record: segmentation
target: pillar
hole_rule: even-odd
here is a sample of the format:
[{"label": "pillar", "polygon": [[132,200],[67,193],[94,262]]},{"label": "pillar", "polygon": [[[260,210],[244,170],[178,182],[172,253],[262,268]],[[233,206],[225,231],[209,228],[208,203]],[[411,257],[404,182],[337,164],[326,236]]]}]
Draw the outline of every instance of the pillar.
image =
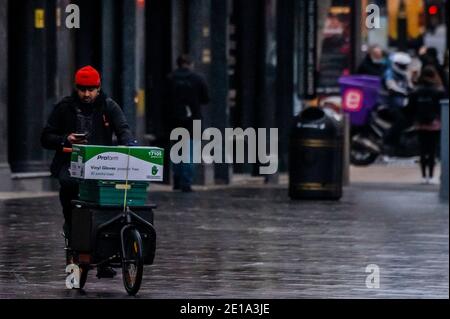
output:
[{"label": "pillar", "polygon": [[118,43],[119,39],[118,33],[120,29],[120,26],[118,22],[118,12],[120,7],[117,1],[104,0],[101,4],[101,17],[102,21],[101,26],[101,62],[102,84],[102,88],[105,93],[119,103],[120,93],[120,86],[118,82],[119,66],[120,56]]},{"label": "pillar", "polygon": [[[227,47],[228,5],[228,1],[198,0],[194,0],[189,3],[188,16],[188,49],[190,54],[195,62],[196,67],[196,71],[204,76],[209,86],[209,91],[211,100],[210,105],[204,107],[202,111],[203,115],[203,120],[202,124],[203,128],[216,127],[222,131],[222,136],[224,136],[224,128],[229,126],[228,113],[228,76]],[[217,178],[217,183],[229,183],[231,171],[228,164],[198,164],[196,172],[196,183],[203,184],[214,184]]]},{"label": "pillar", "polygon": [[120,101],[128,122],[134,135],[136,132],[136,107],[135,98],[137,93],[136,86],[136,59],[135,55],[136,49],[136,2],[128,0],[121,0],[121,11],[120,16],[122,17],[121,24],[120,39],[121,37],[121,67],[119,72],[120,76]]},{"label": "pillar", "polygon": [[0,191],[10,190],[11,184],[11,172],[8,160],[8,1],[2,1],[0,4],[0,43],[3,43],[0,47],[0,65],[2,66],[0,69],[0,180],[2,181],[0,184]]},{"label": "pillar", "polygon": [[44,125],[45,120],[45,109],[48,108],[46,86],[47,81],[46,50],[46,29],[49,22],[45,19],[46,13],[46,0],[27,0],[22,2],[9,1],[9,16],[11,29],[9,33],[9,59],[8,64],[10,68],[8,81],[9,85],[9,132],[9,159],[12,171],[19,173],[25,172],[48,171],[48,164],[44,158],[43,150],[40,144],[39,135]]},{"label": "pillar", "polygon": [[[166,107],[164,97],[167,76],[172,70],[174,63],[173,51],[174,39],[178,34],[178,29],[173,27],[178,23],[177,17],[184,14],[178,11],[182,9],[182,1],[174,0],[172,1],[147,1],[145,11],[145,40],[146,44],[145,57],[145,105],[146,143],[154,146],[158,146],[165,149],[164,168],[164,183],[169,184],[171,180],[170,151],[170,144],[167,127],[170,125],[165,120],[165,114]],[[186,28],[179,28],[185,32]]]},{"label": "pillar", "polygon": [[448,99],[442,101],[441,104],[442,109],[441,116],[442,120],[441,141],[441,180],[440,195],[442,199],[448,200],[449,196],[449,139],[448,141],[449,135],[449,103]]},{"label": "pillar", "polygon": [[135,79],[137,95],[136,116],[136,124],[135,128],[136,132],[136,137],[141,145],[144,145],[146,129],[145,110],[145,78],[146,74],[145,69],[145,25],[146,21],[145,10],[145,1],[137,1],[136,18],[136,45],[135,58],[136,66]]},{"label": "pillar", "polygon": [[[259,67],[261,71],[260,76],[262,81],[261,86],[262,90],[260,91],[257,116],[258,128],[267,128],[266,154],[269,154],[270,138],[270,128],[277,128],[277,94],[276,94],[278,58],[277,27],[277,0],[264,0],[264,10],[260,13],[263,15],[260,27],[263,31],[262,36],[262,53],[259,57]],[[278,173],[264,176],[267,183],[278,183]],[[266,166],[269,164],[260,164],[259,167]],[[259,170],[255,173],[260,173]]]},{"label": "pillar", "polygon": [[74,85],[75,63],[75,51],[74,30],[66,28],[66,20],[67,14],[65,11],[66,7],[71,3],[71,0],[57,0],[57,9],[59,13],[57,18],[56,47],[56,70],[57,68],[56,77],[57,75],[56,84],[56,96],[58,100],[72,93]]},{"label": "pillar", "polygon": [[276,90],[276,110],[277,126],[279,130],[279,171],[286,171],[288,163],[289,141],[290,130],[292,124],[294,84],[293,82],[294,76],[294,14],[295,10],[294,0],[278,1],[277,24],[277,52],[278,60]]},{"label": "pillar", "polygon": [[[210,30],[211,34],[211,56],[210,77],[208,83],[210,84],[211,106],[211,121],[212,127],[217,127],[225,138],[225,128],[230,127],[228,94],[229,90],[228,57],[228,43],[229,1],[223,1],[212,1],[211,4]],[[232,178],[232,164],[222,163],[216,163],[214,173],[215,183],[220,184],[229,184]]]},{"label": "pillar", "polygon": [[102,31],[101,27],[102,19],[101,21],[102,3],[100,0],[76,0],[72,2],[80,7],[80,28],[75,31],[76,47],[75,55],[76,59],[76,67],[77,69],[84,66],[90,65],[99,70],[101,69],[101,61]]}]

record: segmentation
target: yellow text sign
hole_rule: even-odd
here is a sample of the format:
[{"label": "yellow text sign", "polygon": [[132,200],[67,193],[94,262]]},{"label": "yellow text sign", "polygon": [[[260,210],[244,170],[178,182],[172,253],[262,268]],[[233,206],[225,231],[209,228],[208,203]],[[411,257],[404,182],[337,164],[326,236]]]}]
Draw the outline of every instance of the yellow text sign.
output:
[{"label": "yellow text sign", "polygon": [[45,13],[44,9],[35,9],[35,15],[34,13],[35,19],[35,28],[37,29],[41,29],[45,28]]}]

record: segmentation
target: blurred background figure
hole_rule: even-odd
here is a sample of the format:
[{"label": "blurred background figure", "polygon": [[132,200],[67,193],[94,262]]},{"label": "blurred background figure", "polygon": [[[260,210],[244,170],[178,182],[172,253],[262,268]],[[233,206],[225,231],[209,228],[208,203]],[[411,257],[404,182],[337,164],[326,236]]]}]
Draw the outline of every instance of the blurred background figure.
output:
[{"label": "blurred background figure", "polygon": [[190,155],[188,163],[181,163],[173,164],[173,175],[174,181],[173,186],[174,190],[180,190],[183,192],[192,192],[192,185],[194,178],[194,168],[192,160],[193,144],[193,120],[202,120],[202,105],[209,103],[210,98],[206,81],[202,76],[194,71],[194,62],[188,55],[182,54],[177,59],[177,69],[168,75],[167,82],[167,91],[165,94],[167,108],[165,117],[168,122],[167,127],[171,130],[178,128],[184,128],[190,133],[190,139],[188,147]]},{"label": "blurred background figure", "polygon": [[411,65],[410,63],[409,68],[410,78],[412,83],[415,87],[418,84],[419,80],[422,70],[422,63],[420,51],[422,49],[416,50],[413,49],[409,51],[409,53],[411,57]]},{"label": "blurred background figure", "polygon": [[443,85],[446,89],[448,86],[448,82],[446,78],[444,66],[439,62],[438,51],[436,48],[432,47],[425,47],[421,49],[421,53],[420,57],[422,64],[422,70],[426,67],[430,65],[434,67],[434,68],[437,72],[439,77],[442,82]]},{"label": "blurred background figure", "polygon": [[369,48],[366,56],[362,62],[359,66],[357,70],[357,74],[371,75],[380,77],[383,76],[387,66],[385,54],[381,47],[378,45],[373,45],[369,47]]},{"label": "blurred background figure", "polygon": [[420,155],[420,160],[422,176],[422,181],[424,184],[437,183],[434,179],[434,174],[435,160],[438,149],[441,126],[441,122],[440,117],[441,113],[440,100],[445,97],[444,87],[437,71],[432,65],[426,65],[423,70],[420,78],[416,90],[411,93],[408,105],[405,112],[414,122],[419,133]]},{"label": "blurred background figure", "polygon": [[395,147],[398,143],[399,136],[406,123],[404,118],[403,109],[406,105],[408,100],[408,96],[413,87],[408,68],[411,64],[412,60],[409,54],[402,52],[398,52],[390,55],[390,64],[383,76],[382,83],[381,98],[383,103],[388,106],[392,117],[394,121],[392,127],[386,135],[385,140],[386,147]]}]

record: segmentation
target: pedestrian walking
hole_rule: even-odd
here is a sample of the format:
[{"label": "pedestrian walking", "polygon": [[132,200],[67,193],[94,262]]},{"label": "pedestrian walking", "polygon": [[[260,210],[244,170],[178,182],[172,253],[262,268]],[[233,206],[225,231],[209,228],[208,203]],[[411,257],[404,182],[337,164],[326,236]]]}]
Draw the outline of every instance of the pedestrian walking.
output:
[{"label": "pedestrian walking", "polygon": [[434,173],[435,161],[438,149],[441,126],[440,116],[441,116],[440,100],[445,97],[445,93],[441,79],[437,71],[432,65],[428,65],[423,70],[419,80],[419,84],[415,91],[411,94],[409,104],[406,109],[406,113],[414,122],[419,133],[420,155],[420,162],[422,177],[422,183],[426,184],[433,183],[437,183],[434,177]]},{"label": "pedestrian walking", "polygon": [[188,55],[183,54],[177,58],[177,69],[168,76],[167,91],[165,95],[165,99],[167,104],[166,113],[167,127],[171,130],[178,128],[184,128],[189,131],[191,138],[187,146],[190,154],[188,163],[173,163],[173,189],[185,192],[192,192],[192,186],[194,175],[194,169],[192,161],[193,147],[193,120],[202,120],[202,111],[201,107],[209,102],[209,95],[206,82],[203,77],[194,71],[194,63]]},{"label": "pedestrian walking", "polygon": [[367,55],[359,66],[357,70],[357,74],[369,75],[374,76],[382,77],[387,67],[385,55],[381,47],[377,45],[372,45],[374,46],[370,46]]}]

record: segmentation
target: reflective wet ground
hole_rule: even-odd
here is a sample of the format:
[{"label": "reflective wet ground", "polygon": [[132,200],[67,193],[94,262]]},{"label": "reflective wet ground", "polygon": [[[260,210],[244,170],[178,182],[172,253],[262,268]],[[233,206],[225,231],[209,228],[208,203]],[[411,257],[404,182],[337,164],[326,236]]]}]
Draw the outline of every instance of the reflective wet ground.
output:
[{"label": "reflective wet ground", "polygon": [[[137,298],[388,298],[449,298],[449,219],[448,204],[438,201],[437,188],[411,185],[379,184],[354,184],[345,189],[344,197],[338,202],[289,201],[285,186],[239,186],[192,193],[150,192],[150,200],[160,205],[155,214],[155,225],[158,237],[155,264],[145,267],[143,284]],[[19,199],[0,201],[0,298],[127,298],[120,274],[115,279],[96,279],[94,270],[90,274],[84,291],[66,290],[65,284],[63,240],[60,234],[62,217],[57,197],[35,199]],[[378,265],[380,273],[380,288],[366,288],[366,267],[370,264]]]}]

